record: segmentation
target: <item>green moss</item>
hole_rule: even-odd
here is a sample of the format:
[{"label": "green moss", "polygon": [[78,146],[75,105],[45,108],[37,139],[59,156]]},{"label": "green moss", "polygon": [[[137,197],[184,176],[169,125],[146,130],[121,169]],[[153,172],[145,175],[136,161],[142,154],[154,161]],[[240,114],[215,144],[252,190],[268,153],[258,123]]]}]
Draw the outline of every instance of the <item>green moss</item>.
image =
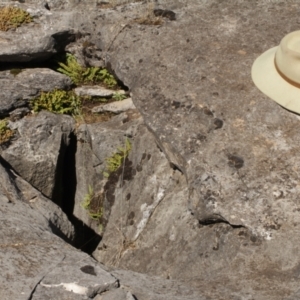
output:
[{"label": "green moss", "polygon": [[78,97],[73,91],[56,90],[49,92],[42,92],[40,96],[30,101],[30,105],[34,112],[38,112],[42,110],[47,110],[51,112],[72,115],[76,116],[81,114],[81,102],[80,97]]},{"label": "green moss", "polygon": [[9,141],[12,137],[14,135],[14,131],[9,128],[8,125],[8,121],[5,119],[4,119],[0,121],[0,145],[4,143]]},{"label": "green moss", "polygon": [[5,31],[16,28],[22,25],[22,24],[32,22],[33,20],[29,13],[17,7],[7,6],[5,7],[0,8],[0,30]]},{"label": "green moss", "polygon": [[67,53],[62,59],[62,61],[57,61],[59,66],[56,70],[68,76],[72,79],[73,83],[77,85],[102,83],[109,88],[113,88],[117,86],[117,82],[115,78],[104,68],[103,69],[96,67],[91,67],[85,68],[81,66],[73,55]]}]

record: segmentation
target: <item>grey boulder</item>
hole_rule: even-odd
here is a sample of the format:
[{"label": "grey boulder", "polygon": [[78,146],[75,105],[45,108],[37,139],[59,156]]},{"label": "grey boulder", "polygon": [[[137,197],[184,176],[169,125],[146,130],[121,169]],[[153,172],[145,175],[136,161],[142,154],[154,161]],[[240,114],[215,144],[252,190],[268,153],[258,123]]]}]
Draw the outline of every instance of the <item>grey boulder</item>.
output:
[{"label": "grey boulder", "polygon": [[46,196],[61,205],[63,188],[62,183],[62,179],[65,154],[75,127],[75,123],[73,118],[65,115],[59,115],[44,111],[34,116],[29,116],[11,124],[11,127],[17,131],[15,140],[10,144],[8,148],[4,149],[1,154],[3,158],[7,161],[18,174]]},{"label": "grey boulder", "polygon": [[111,112],[117,114],[126,111],[130,109],[136,109],[136,108],[133,103],[131,98],[127,98],[127,99],[120,101],[116,101],[106,104],[99,106],[94,107],[92,110],[93,113],[106,112]]},{"label": "grey boulder", "polygon": [[[84,124],[79,127],[77,132],[76,172],[77,184],[73,214],[96,231],[102,233],[103,227],[107,221],[110,213],[110,209],[113,203],[110,198],[105,197],[109,184],[105,185],[107,181],[104,174],[107,168],[107,159],[113,155],[120,147],[124,148],[127,139],[131,140],[136,134],[138,126],[142,123],[142,119],[138,113],[129,112],[113,117],[110,121],[101,123],[89,124]],[[100,220],[93,221],[88,210],[84,209],[82,205],[86,196],[88,195],[90,187],[97,198],[99,202],[99,207],[104,206],[103,215]],[[102,219],[102,224],[99,229],[99,223]]]},{"label": "grey boulder", "polygon": [[7,116],[9,112],[10,112],[19,107],[28,106],[30,100],[40,95],[41,91],[48,92],[57,89],[70,89],[72,82],[69,77],[49,69],[45,68],[35,68],[31,69],[13,69],[9,71],[4,71],[0,72],[0,116]]}]

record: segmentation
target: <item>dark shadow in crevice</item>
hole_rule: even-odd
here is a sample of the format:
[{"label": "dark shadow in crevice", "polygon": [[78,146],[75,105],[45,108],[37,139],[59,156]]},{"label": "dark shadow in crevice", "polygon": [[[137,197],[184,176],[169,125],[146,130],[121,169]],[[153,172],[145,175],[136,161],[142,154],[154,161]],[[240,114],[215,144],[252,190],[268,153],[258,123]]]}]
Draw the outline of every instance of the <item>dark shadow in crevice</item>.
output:
[{"label": "dark shadow in crevice", "polygon": [[70,141],[68,147],[62,151],[62,156],[59,160],[58,164],[60,164],[58,169],[60,174],[57,175],[56,180],[55,190],[55,194],[58,200],[55,201],[61,208],[75,228],[75,238],[71,242],[67,240],[57,232],[52,231],[55,233],[73,246],[91,255],[96,248],[101,240],[102,237],[76,217],[73,214],[75,203],[75,198],[77,186],[76,169],[76,161],[77,141],[77,137],[73,132],[70,136]]},{"label": "dark shadow in crevice", "polygon": [[182,174],[184,174],[182,170],[176,165],[175,164],[170,162],[170,166],[174,171],[178,171]]},{"label": "dark shadow in crevice", "polygon": [[73,224],[76,230],[74,242],[73,240],[72,245],[81,251],[85,252],[90,255],[95,251],[100,242],[102,238],[102,237],[89,227],[80,220],[74,216],[70,216],[72,217],[68,217]]},{"label": "dark shadow in crevice", "polygon": [[69,144],[65,151],[63,159],[62,172],[62,176],[61,181],[56,183],[62,186],[60,195],[61,201],[61,207],[64,212],[69,217],[73,215],[74,208],[75,204],[75,197],[77,184],[76,173],[76,157],[75,159],[77,148],[77,139],[75,134],[71,132]]},{"label": "dark shadow in crevice", "polygon": [[205,219],[197,221],[199,222],[199,225],[206,226],[222,223],[228,224],[229,225],[233,228],[247,228],[243,225],[235,225],[230,223],[225,219],[220,216],[217,215],[212,217]]}]

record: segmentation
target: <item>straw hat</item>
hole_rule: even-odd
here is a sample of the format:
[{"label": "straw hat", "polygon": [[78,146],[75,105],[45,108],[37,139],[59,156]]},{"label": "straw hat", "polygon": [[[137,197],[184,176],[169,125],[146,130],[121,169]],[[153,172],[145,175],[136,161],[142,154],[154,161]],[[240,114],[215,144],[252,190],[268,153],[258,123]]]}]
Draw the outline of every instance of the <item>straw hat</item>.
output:
[{"label": "straw hat", "polygon": [[269,97],[287,109],[300,114],[300,31],[296,31],[288,34],[282,39],[280,45],[272,48],[265,52],[256,59],[252,67],[252,77],[253,81],[258,88],[260,90]]}]

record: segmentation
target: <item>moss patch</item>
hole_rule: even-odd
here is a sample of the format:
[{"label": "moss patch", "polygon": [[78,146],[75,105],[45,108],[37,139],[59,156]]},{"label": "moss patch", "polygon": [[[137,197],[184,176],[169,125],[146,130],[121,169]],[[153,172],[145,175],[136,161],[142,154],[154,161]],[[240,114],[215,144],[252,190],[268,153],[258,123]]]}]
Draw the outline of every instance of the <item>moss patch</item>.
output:
[{"label": "moss patch", "polygon": [[76,95],[73,91],[55,90],[50,92],[42,92],[40,96],[30,101],[30,105],[34,112],[38,112],[42,110],[47,110],[54,113],[57,113],[73,115],[81,115],[81,101],[80,97]]},{"label": "moss patch", "polygon": [[5,31],[6,31],[10,29],[14,29],[20,26],[25,23],[29,23],[33,21],[33,19],[30,15],[30,14],[23,10],[17,7],[8,6],[0,8],[0,30]]},{"label": "moss patch", "polygon": [[5,119],[4,119],[0,121],[0,145],[5,143],[9,141],[12,137],[14,135],[14,131],[9,128],[8,125],[8,121]]}]

